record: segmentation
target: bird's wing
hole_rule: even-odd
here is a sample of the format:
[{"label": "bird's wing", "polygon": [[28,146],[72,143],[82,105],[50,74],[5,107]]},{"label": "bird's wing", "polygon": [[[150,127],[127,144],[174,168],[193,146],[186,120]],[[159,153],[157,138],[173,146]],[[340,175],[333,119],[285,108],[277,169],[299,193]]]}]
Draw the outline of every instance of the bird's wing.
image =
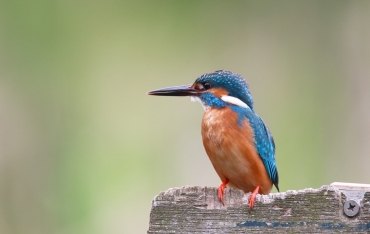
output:
[{"label": "bird's wing", "polygon": [[278,181],[279,181],[277,168],[275,158],[275,145],[274,140],[268,128],[264,122],[259,116],[255,114],[255,122],[254,126],[252,125],[255,135],[255,141],[258,153],[260,156],[264,164],[270,178],[279,192]]},{"label": "bird's wing", "polygon": [[277,189],[279,191],[278,183],[279,181],[277,168],[275,158],[275,145],[274,140],[268,128],[262,119],[249,108],[236,107],[231,108],[239,114],[239,124],[241,124],[242,120],[246,118],[248,119],[250,124],[253,129],[254,133],[254,138],[256,146],[258,153],[262,160],[269,176]]}]

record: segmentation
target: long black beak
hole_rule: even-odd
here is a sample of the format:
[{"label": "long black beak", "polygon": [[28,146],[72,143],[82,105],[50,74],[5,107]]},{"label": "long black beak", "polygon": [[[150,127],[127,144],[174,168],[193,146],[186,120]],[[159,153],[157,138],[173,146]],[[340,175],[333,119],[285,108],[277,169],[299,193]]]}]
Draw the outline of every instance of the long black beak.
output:
[{"label": "long black beak", "polygon": [[193,88],[192,89],[192,84],[187,85],[163,88],[151,91],[148,92],[148,95],[167,96],[197,96],[202,92]]}]

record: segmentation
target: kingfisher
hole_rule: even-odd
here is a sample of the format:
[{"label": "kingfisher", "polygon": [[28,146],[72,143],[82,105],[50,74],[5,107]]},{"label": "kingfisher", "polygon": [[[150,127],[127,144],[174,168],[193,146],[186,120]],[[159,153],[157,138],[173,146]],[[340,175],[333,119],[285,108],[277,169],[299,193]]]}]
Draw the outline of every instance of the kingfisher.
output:
[{"label": "kingfisher", "polygon": [[246,193],[252,192],[249,198],[249,210],[253,209],[256,195],[259,194],[269,194],[274,184],[279,192],[278,184],[279,180],[277,167],[275,159],[275,144],[271,132],[260,116],[255,113],[252,96],[249,90],[249,86],[246,80],[238,74],[228,71],[218,70],[214,72],[204,74],[197,78],[193,84],[169,87],[155,90],[148,92],[149,95],[166,96],[190,96],[193,101],[199,101],[202,105],[204,109],[204,113],[201,125],[201,132],[204,148],[211,162],[221,181],[217,191],[218,197],[223,204],[224,191],[226,187],[233,187],[242,190]]}]

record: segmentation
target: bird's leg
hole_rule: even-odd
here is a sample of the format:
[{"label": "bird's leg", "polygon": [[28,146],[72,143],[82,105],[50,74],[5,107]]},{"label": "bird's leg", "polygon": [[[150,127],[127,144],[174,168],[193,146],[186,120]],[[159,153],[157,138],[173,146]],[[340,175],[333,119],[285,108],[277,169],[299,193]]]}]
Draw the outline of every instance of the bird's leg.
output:
[{"label": "bird's leg", "polygon": [[229,180],[227,179],[221,183],[218,188],[218,196],[221,202],[223,203],[223,198],[224,188],[225,190],[227,183],[228,185]]},{"label": "bird's leg", "polygon": [[255,198],[258,193],[260,187],[258,186],[257,186],[250,196],[249,199],[249,212],[252,208],[253,209],[255,201]]}]

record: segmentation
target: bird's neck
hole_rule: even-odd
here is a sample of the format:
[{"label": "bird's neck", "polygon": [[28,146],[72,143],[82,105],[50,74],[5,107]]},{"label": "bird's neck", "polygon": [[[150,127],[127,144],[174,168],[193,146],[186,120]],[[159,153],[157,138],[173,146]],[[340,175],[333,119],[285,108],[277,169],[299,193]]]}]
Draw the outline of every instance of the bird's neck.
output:
[{"label": "bird's neck", "polygon": [[227,106],[227,103],[223,100],[220,98],[215,96],[214,94],[210,93],[206,92],[208,93],[204,93],[199,96],[199,100],[202,104],[205,109],[210,108],[208,107],[213,107],[218,109],[223,108]]},{"label": "bird's neck", "polygon": [[204,93],[197,97],[192,97],[193,102],[194,101],[199,101],[202,105],[205,110],[209,108],[213,108],[220,109],[228,106],[231,107],[235,106],[250,109],[251,109],[253,113],[253,109],[248,105],[241,100],[235,97],[225,95],[221,97],[218,97],[212,93],[206,92],[208,93]]}]

